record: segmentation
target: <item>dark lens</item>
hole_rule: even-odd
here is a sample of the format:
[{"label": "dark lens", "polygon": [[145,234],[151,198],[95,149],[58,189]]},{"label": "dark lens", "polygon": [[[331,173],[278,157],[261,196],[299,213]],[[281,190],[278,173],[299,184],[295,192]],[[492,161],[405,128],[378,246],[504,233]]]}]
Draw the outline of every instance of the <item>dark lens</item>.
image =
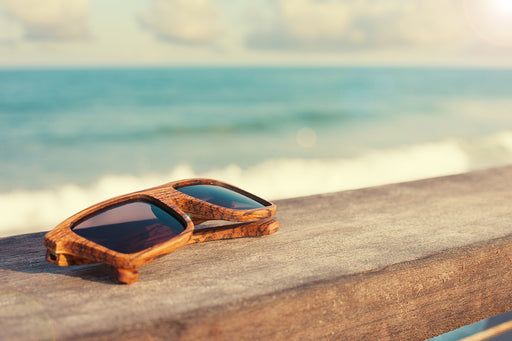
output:
[{"label": "dark lens", "polygon": [[119,205],[99,213],[85,220],[73,227],[73,232],[87,239],[112,250],[123,253],[133,253],[144,250],[169,240],[184,231],[186,225],[169,213],[157,206],[153,204],[145,202],[133,202]]},{"label": "dark lens", "polygon": [[223,187],[211,185],[193,185],[176,189],[185,194],[219,206],[236,209],[251,209],[264,207],[265,205],[244,195],[229,189]]}]

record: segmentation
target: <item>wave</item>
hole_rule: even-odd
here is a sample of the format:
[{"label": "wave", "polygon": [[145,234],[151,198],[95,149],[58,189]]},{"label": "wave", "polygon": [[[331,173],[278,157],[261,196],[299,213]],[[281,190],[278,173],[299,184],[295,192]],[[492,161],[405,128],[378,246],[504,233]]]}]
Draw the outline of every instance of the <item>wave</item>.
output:
[{"label": "wave", "polygon": [[351,189],[458,173],[476,169],[512,163],[512,132],[502,132],[475,139],[452,139],[385,150],[367,152],[357,157],[336,159],[296,159],[286,158],[267,160],[253,166],[245,168],[233,165],[204,172],[198,172],[186,164],[179,165],[166,174],[150,174],[139,177],[128,175],[106,175],[90,186],[81,186],[69,184],[57,188],[33,191],[17,190],[0,194],[0,206],[4,210],[0,225],[0,237],[15,234],[49,230],[62,220],[82,209],[95,203],[113,196],[138,190],[178,179],[197,177],[214,178],[228,182],[271,200]]},{"label": "wave", "polygon": [[256,134],[254,133],[285,131],[292,127],[312,126],[323,127],[353,120],[354,116],[342,110],[327,109],[323,110],[299,111],[281,115],[277,121],[274,116],[269,114],[255,113],[248,115],[236,115],[229,119],[216,119],[219,115],[201,113],[194,115],[194,119],[188,122],[172,121],[173,114],[169,114],[168,122],[163,122],[155,119],[155,122],[137,122],[140,124],[118,124],[110,129],[105,130],[105,122],[116,122],[123,121],[125,117],[115,116],[109,117],[105,113],[98,124],[92,126],[87,130],[83,130],[80,125],[73,125],[64,132],[59,127],[54,131],[50,130],[43,133],[39,132],[35,133],[45,143],[52,145],[88,145],[92,143],[128,142],[139,141],[150,141],[155,139],[172,137],[181,138],[185,137],[198,138],[204,138],[208,135],[216,136],[229,134],[233,135]]}]

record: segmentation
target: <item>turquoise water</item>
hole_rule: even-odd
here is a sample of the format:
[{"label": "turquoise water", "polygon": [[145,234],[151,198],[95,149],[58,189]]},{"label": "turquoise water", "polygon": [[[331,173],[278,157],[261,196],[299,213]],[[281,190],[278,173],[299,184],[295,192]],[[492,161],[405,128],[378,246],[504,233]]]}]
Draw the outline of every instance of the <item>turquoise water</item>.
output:
[{"label": "turquoise water", "polygon": [[[507,312],[497,315],[493,316],[487,319],[483,320],[477,322],[454,330],[430,339],[430,341],[457,341],[488,329],[494,328],[504,323],[508,323],[512,318],[512,312]],[[482,340],[497,341],[507,341],[512,339],[512,331],[505,329],[501,332],[503,333],[490,337],[485,338]]]},{"label": "turquoise water", "polygon": [[[0,70],[0,205],[4,219],[0,234],[48,228],[85,205],[145,186],[192,176],[211,176],[240,185],[270,199],[310,194],[446,174],[510,163],[512,158],[512,70],[483,69],[287,68],[157,68],[152,69]],[[18,208],[23,201],[24,211]]]}]

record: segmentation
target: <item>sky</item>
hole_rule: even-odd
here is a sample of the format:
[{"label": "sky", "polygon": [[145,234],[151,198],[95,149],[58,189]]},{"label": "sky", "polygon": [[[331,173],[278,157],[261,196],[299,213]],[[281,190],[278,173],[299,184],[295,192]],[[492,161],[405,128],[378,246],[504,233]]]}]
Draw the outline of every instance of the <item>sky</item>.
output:
[{"label": "sky", "polygon": [[244,0],[0,0],[0,68],[38,67],[157,66],[219,65],[224,66],[251,65],[338,65],[445,66],[512,67],[512,0]]}]

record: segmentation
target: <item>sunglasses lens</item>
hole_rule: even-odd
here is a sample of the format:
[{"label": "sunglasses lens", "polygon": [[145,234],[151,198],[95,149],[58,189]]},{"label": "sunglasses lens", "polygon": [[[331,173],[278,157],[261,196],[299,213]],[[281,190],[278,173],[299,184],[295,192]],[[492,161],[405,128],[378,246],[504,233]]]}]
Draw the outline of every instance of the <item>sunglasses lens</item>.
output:
[{"label": "sunglasses lens", "polygon": [[87,239],[112,250],[123,253],[133,253],[144,250],[166,241],[178,235],[185,230],[186,224],[156,205],[145,202],[132,202],[116,206],[92,216],[76,225],[72,228],[73,232]]},{"label": "sunglasses lens", "polygon": [[252,209],[264,207],[265,205],[253,199],[242,194],[223,187],[212,185],[193,185],[180,188],[177,188],[178,191],[193,197],[219,206],[236,209]]}]

